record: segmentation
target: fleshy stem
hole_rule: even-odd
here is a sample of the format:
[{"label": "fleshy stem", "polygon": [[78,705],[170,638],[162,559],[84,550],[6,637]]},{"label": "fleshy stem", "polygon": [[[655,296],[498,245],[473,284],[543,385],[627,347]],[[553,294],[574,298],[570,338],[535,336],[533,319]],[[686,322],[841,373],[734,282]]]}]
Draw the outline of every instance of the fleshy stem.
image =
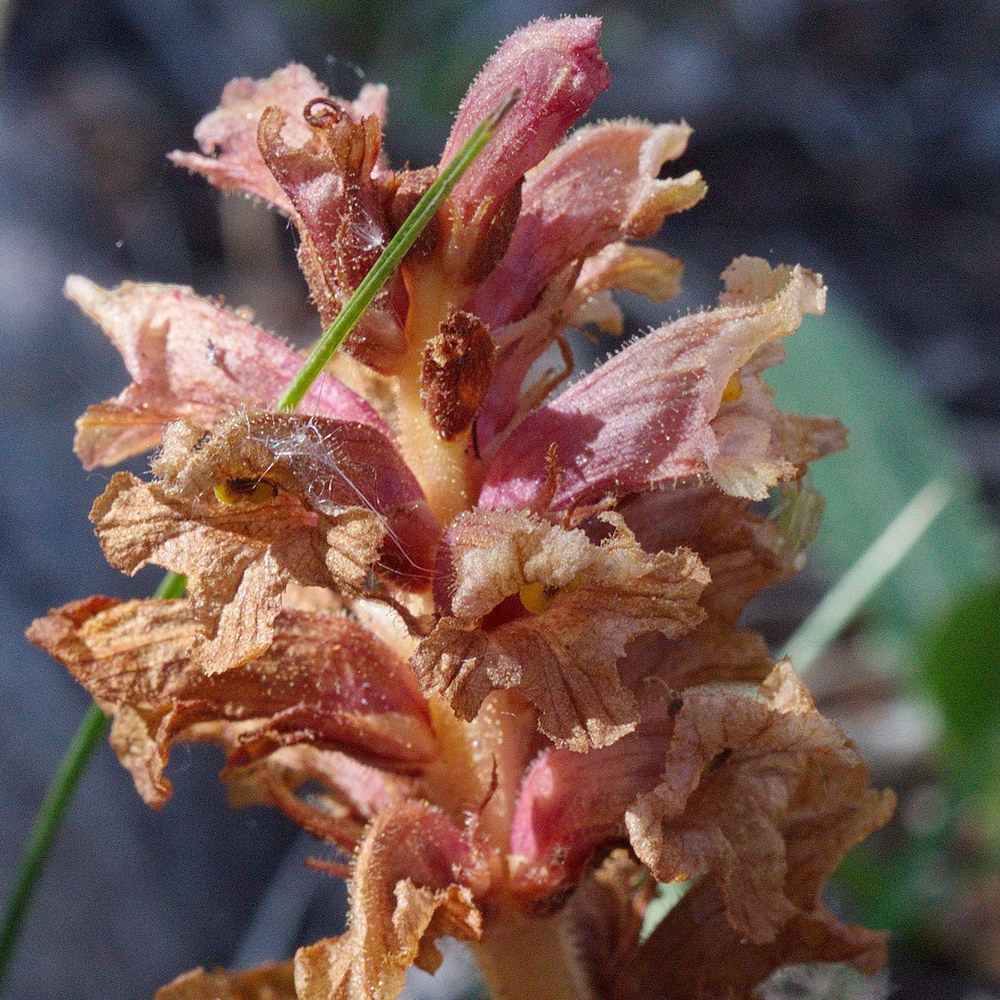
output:
[{"label": "fleshy stem", "polygon": [[[277,404],[279,410],[294,411],[345,339],[468,168],[489,142],[501,121],[521,96],[515,89],[470,135],[455,158],[443,169],[386,246],[336,319],[330,324]],[[108,726],[108,719],[96,702],[89,709],[65,755],[38,813],[22,858],[0,930],[0,989],[1,993],[29,903],[71,798]],[[182,575],[167,572],[154,594],[157,599],[175,599],[184,596],[187,579]]]}]

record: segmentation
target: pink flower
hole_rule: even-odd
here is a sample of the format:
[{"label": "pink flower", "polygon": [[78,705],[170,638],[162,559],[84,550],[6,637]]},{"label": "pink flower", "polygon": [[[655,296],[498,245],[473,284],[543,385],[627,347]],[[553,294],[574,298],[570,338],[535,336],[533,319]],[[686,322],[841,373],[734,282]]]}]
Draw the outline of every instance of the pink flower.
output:
[{"label": "pink flower", "polygon": [[[814,273],[739,257],[726,271],[719,306],[661,326],[558,394],[571,369],[567,332],[586,323],[621,332],[612,290],[627,287],[663,301],[678,290],[680,263],[636,244],[706,193],[698,172],[660,180],[662,165],[683,153],[690,129],[625,120],[565,133],[607,83],[595,19],[538,20],[503,43],[462,103],[443,162],[514,86],[523,96],[345,345],[355,361],[337,361],[294,414],[268,412],[298,363],[296,354],[245,318],[176,287],[125,285],[111,293],[73,277],[66,290],[119,345],[134,384],[81,417],[76,448],[89,468],[162,444],[150,483],[119,472],[91,514],[109,561],[131,574],[150,562],[188,576],[186,601],[76,601],[33,624],[30,637],[62,661],[116,719],[111,740],[147,802],[160,806],[171,792],[163,770],[172,742],[195,739],[222,743],[235,801],[271,801],[331,845],[354,851],[351,925],[345,935],[299,951],[293,985],[302,1000],[397,996],[407,966],[436,967],[435,937],[469,939],[497,996],[744,996],[784,961],[845,959],[872,970],[881,958],[881,936],[840,924],[821,904],[822,885],[844,850],[887,819],[892,798],[869,790],[867,768],[833,724],[823,719],[787,663],[773,665],[760,637],[735,627],[747,599],[797,568],[800,556],[750,504],[844,442],[837,421],[780,414],[762,377],[806,314],[822,312],[825,290]],[[234,81],[195,133],[204,153],[172,156],[221,186],[265,198],[300,231],[300,261],[324,323],[336,314],[429,182],[433,171],[392,171],[381,152],[385,91],[367,86],[354,104],[331,98],[306,70],[292,65],[261,82]],[[287,969],[232,976],[189,974],[160,994],[168,997],[294,994]],[[647,943],[639,944],[643,871],[662,881],[700,880]],[[567,370],[530,381],[534,362],[554,343],[563,348]],[[629,954],[637,974],[594,957]],[[309,778],[323,789],[312,801],[295,792]]]}]

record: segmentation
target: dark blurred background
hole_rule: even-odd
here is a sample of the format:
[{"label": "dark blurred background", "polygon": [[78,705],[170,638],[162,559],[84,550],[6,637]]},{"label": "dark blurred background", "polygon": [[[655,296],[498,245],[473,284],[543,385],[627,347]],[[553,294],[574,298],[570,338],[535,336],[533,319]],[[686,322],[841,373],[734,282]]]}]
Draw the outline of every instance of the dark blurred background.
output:
[{"label": "dark blurred background", "polygon": [[[83,472],[71,453],[72,423],[88,404],[118,392],[126,382],[115,351],[60,295],[64,274],[78,272],[106,285],[129,279],[176,282],[253,307],[262,324],[304,344],[317,333],[286,223],[243,199],[225,198],[163,160],[170,149],[192,147],[191,131],[232,76],[264,76],[292,59],[307,63],[335,92],[352,97],[364,79],[390,85],[387,148],[395,165],[435,163],[458,101],[479,66],[510,30],[542,14],[593,13],[605,16],[603,47],[613,78],[590,117],[686,118],[696,133],[676,173],[697,166],[710,182],[707,201],[666,224],[661,244],[687,265],[684,296],[665,310],[629,300],[637,327],[714,301],[720,271],[741,252],[822,270],[831,289],[831,310],[792,340],[788,366],[773,378],[785,408],[836,413],[853,429],[854,451],[826,461],[815,477],[828,497],[828,517],[806,576],[758,605],[753,618],[778,645],[926,480],[941,475],[954,490],[949,508],[849,631],[821,660],[810,680],[872,760],[878,781],[899,787],[903,803],[894,828],[845,867],[836,893],[847,912],[896,932],[892,981],[903,996],[1000,998],[1000,847],[1000,682],[997,661],[996,514],[1000,498],[1000,263],[996,249],[1000,210],[1000,5],[994,0],[738,0],[577,4],[414,2],[160,0],[0,3],[5,38],[0,95],[0,455],[2,646],[0,650],[0,888],[12,873],[36,807],[88,702],[72,681],[20,637],[26,623],[52,606],[96,592],[130,597],[150,593],[156,576],[127,580],[105,565],[85,517],[108,474]],[[205,751],[178,752],[172,766],[176,797],[159,815],[144,808],[109,750],[103,747],[81,789],[32,911],[9,997],[141,998],[186,968],[272,960],[340,926],[343,887],[300,868],[310,846],[284,821],[263,811],[229,812],[215,776],[220,760]]]}]

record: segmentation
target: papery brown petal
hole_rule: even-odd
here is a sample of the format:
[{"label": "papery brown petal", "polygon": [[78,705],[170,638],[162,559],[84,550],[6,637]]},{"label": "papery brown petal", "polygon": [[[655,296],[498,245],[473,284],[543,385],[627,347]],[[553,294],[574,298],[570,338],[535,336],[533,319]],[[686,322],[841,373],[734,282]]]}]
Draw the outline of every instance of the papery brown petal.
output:
[{"label": "papery brown petal", "polygon": [[163,775],[171,745],[175,740],[209,739],[227,746],[230,765],[239,765],[266,756],[288,743],[346,750],[365,760],[405,771],[417,769],[433,755],[435,743],[426,706],[405,663],[361,625],[341,615],[283,611],[274,623],[274,640],[268,649],[252,662],[220,674],[207,674],[191,661],[190,651],[198,638],[198,624],[187,601],[132,601],[121,605],[106,598],[93,598],[65,606],[34,622],[27,637],[62,662],[114,720],[111,741],[124,765],[131,771],[141,795],[151,805],[160,806],[170,797],[170,783]]},{"label": "papery brown petal", "polygon": [[[741,257],[723,275],[730,285],[741,286],[748,272],[767,270],[768,280],[753,285],[778,289],[770,298],[746,301],[731,294],[717,309],[681,318],[632,344],[522,423],[510,435],[488,468],[479,503],[488,506],[530,507],[544,482],[548,451],[555,442],[560,460],[560,487],[551,504],[564,510],[608,494],[619,496],[682,477],[710,474],[731,494],[761,500],[779,478],[793,478],[799,470],[774,447],[769,423],[742,400],[722,402],[727,382],[771,341],[793,333],[805,314],[822,312],[824,291],[819,277],[798,267],[770,269],[763,261]],[[739,412],[744,420],[728,419]],[[724,422],[716,432],[716,418]]]},{"label": "papery brown petal", "polygon": [[444,440],[451,440],[467,429],[474,418],[490,384],[496,349],[486,325],[473,314],[454,310],[441,325],[439,334],[430,340],[425,347],[420,377],[420,392],[422,403],[434,427]]},{"label": "papery brown petal", "polygon": [[664,883],[702,877],[720,886],[735,934],[758,944],[771,941],[797,913],[819,907],[823,885],[848,848],[888,821],[894,799],[869,789],[867,767],[835,726],[820,716],[789,666],[779,666],[755,696],[744,689],[706,686],[645,706],[640,727],[614,744],[582,756],[558,748],[542,753],[526,774],[511,824],[512,888],[520,900],[538,905],[578,879],[595,852],[628,836],[639,859]]},{"label": "papery brown petal", "polygon": [[755,988],[782,966],[808,962],[848,962],[864,974],[873,975],[885,964],[887,934],[841,923],[832,912],[822,905],[793,914],[774,941],[757,945],[743,938],[730,926],[721,896],[712,884],[702,883],[690,890],[643,944],[630,955],[629,963],[611,971],[616,981],[607,994],[610,1000],[711,1000],[759,1000]]},{"label": "papery brown petal", "polygon": [[844,450],[848,447],[847,430],[838,419],[829,417],[812,417],[793,414],[777,413],[772,420],[772,431],[776,449],[781,454],[792,464],[800,469],[817,459]]},{"label": "papery brown petal", "polygon": [[228,972],[217,970],[209,973],[200,968],[184,974],[157,991],[154,1000],[296,1000],[292,962],[288,961],[280,964],[266,965],[242,972]]},{"label": "papery brown petal", "polygon": [[747,604],[761,590],[791,576],[800,566],[800,546],[787,547],[773,523],[753,512],[750,501],[729,496],[712,486],[688,484],[649,492],[630,499],[618,509],[647,551],[673,548],[684,543],[703,560],[712,577],[699,602],[706,612],[705,620],[691,632],[675,640],[646,635],[632,644],[620,669],[624,682],[645,696],[661,698],[661,680],[676,691],[697,684],[724,681],[762,682],[774,665],[763,638],[757,633],[741,630],[736,626]]},{"label": "papery brown petal", "polygon": [[476,127],[518,87],[522,95],[498,127],[491,142],[461,178],[443,208],[450,232],[445,252],[445,267],[463,277],[470,262],[478,277],[484,272],[479,245],[489,238],[492,220],[505,209],[510,194],[527,170],[539,163],[590,105],[598,93],[608,87],[608,72],[597,45],[601,24],[597,18],[540,19],[510,35],[483,68],[464,99],[442,157],[442,168],[455,156]]},{"label": "papery brown petal", "polygon": [[[540,729],[558,744],[581,750],[611,743],[635,727],[638,717],[634,698],[621,684],[615,667],[632,637],[650,631],[678,637],[702,620],[697,600],[709,578],[698,560],[687,550],[649,555],[640,548],[619,517],[603,515],[615,532],[600,545],[593,545],[582,531],[554,527],[524,513],[477,510],[459,516],[448,529],[441,558],[446,570],[438,575],[437,598],[443,618],[415,654],[413,663],[424,690],[443,693],[461,717],[473,718],[486,692],[495,688],[517,688],[541,712]],[[551,606],[539,614],[528,614],[517,600],[525,585],[541,586],[553,596]],[[445,593],[450,578],[454,588]]]},{"label": "papery brown petal", "polygon": [[661,165],[683,153],[691,130],[684,124],[653,125],[633,119],[580,128],[528,175],[523,188],[521,214],[505,258],[479,288],[468,307],[495,326],[521,318],[531,309],[545,285],[570,262],[593,256],[608,245],[626,238],[645,239],[655,234],[667,214],[687,209],[704,197],[706,186],[696,170],[679,179],[657,179]]},{"label": "papery brown petal", "polygon": [[[187,577],[195,613],[202,628],[199,661],[204,670],[227,670],[253,659],[269,646],[284,587],[290,579],[311,585],[330,586],[335,585],[325,564],[322,537],[333,525],[320,525],[295,499],[284,496],[252,513],[205,499],[200,502],[171,498],[160,484],[147,484],[128,473],[117,473],[90,513],[108,561],[131,576],[150,563]],[[274,547],[282,553],[281,561],[273,554]]]},{"label": "papery brown petal", "polygon": [[478,884],[473,855],[465,834],[444,815],[427,804],[402,801],[386,808],[371,825],[357,853],[348,930],[344,935],[299,950],[294,961],[299,1000],[393,1000],[403,990],[405,969],[418,962],[423,968],[433,968],[436,960],[433,939],[444,934],[477,941],[481,933],[481,919],[469,884]]},{"label": "papery brown petal", "polygon": [[[385,195],[382,186],[373,178],[381,147],[381,126],[375,115],[357,122],[331,101],[315,101],[306,108],[309,133],[304,141],[286,142],[285,129],[290,116],[279,108],[269,108],[260,118],[258,139],[263,159],[286,194],[300,235],[299,262],[324,325],[333,321],[380,254],[390,236],[384,210]],[[405,295],[400,279],[394,277],[376,298],[344,345],[358,358],[381,371],[389,371],[407,346],[393,303],[394,296]]]},{"label": "papery brown petal", "polygon": [[740,937],[759,945],[772,941],[798,910],[817,908],[822,885],[847,848],[887,821],[892,809],[892,795],[879,795],[868,788],[868,769],[834,724],[820,716],[788,664],[779,665],[763,687],[764,702],[741,694],[707,690],[687,692],[677,715],[661,783],[629,808],[625,821],[634,850],[661,882],[679,881],[710,874],[724,898],[728,921]]},{"label": "papery brown petal", "polygon": [[[291,64],[265,79],[256,81],[249,78],[237,78],[225,86],[218,109],[205,116],[195,130],[195,138],[205,156],[177,151],[169,157],[174,163],[205,175],[214,185],[226,190],[238,190],[261,197],[286,214],[292,214],[291,203],[265,164],[257,144],[257,131],[260,117],[267,108],[276,107],[289,115],[285,138],[292,143],[305,142],[310,132],[302,111],[311,100],[327,97],[327,90],[305,66]],[[356,120],[372,114],[383,120],[385,116],[386,89],[379,85],[365,85],[355,103],[338,102]]]},{"label": "papery brown petal", "polygon": [[[272,626],[287,582],[328,587],[358,594],[380,555],[386,572],[406,586],[419,586],[432,562],[436,527],[413,477],[389,440],[365,425],[285,414],[235,414],[204,441],[197,430],[181,423],[171,425],[153,470],[163,481],[147,485],[129,474],[116,474],[91,514],[109,562],[132,575],[149,562],[187,576],[195,612],[206,636],[194,658],[209,672],[228,669],[261,654],[271,642]],[[269,484],[275,494],[265,502],[219,503],[214,488],[235,481]]]},{"label": "papery brown petal", "polygon": [[[268,469],[252,468],[251,475],[263,474],[278,485],[293,490],[282,481],[282,469],[295,478],[309,506],[327,516],[336,518],[343,528],[345,515],[353,508],[355,525],[344,537],[368,531],[369,515],[375,516],[384,535],[377,570],[408,589],[423,589],[432,573],[441,528],[430,511],[419,484],[390,437],[360,423],[273,413],[236,415],[229,426],[216,431],[220,452],[232,447],[264,449],[269,461]],[[334,537],[329,544],[352,566],[356,560],[355,547],[338,546]],[[232,474],[242,476],[249,474],[234,467]],[[200,454],[207,456],[208,448],[202,444]],[[338,578],[330,556],[326,560]]]},{"label": "papery brown petal", "polygon": [[[103,329],[121,353],[133,383],[117,397],[89,408],[77,423],[75,449],[85,468],[113,464],[158,445],[166,424],[180,417],[209,430],[236,406],[269,407],[276,402],[303,364],[302,356],[234,312],[195,295],[191,289],[180,286],[126,283],[109,292],[79,276],[69,277],[64,293]],[[360,422],[385,431],[385,426],[367,401],[328,375],[317,381],[300,405],[300,412]]]}]

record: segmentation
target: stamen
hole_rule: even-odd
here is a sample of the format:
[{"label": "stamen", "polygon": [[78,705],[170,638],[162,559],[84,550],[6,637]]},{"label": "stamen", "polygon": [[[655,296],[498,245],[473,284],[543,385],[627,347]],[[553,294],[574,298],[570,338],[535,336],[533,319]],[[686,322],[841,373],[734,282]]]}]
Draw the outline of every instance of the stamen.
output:
[{"label": "stamen", "polygon": [[743,391],[742,383],[738,372],[734,372],[728,381],[722,395],[722,402],[732,402],[741,398]]},{"label": "stamen", "polygon": [[527,583],[520,588],[519,593],[520,600],[525,609],[533,614],[539,614],[549,610],[558,595],[574,593],[582,585],[582,573],[577,573],[570,582],[562,587],[548,587],[538,581]]},{"label": "stamen", "polygon": [[558,592],[558,588],[548,588],[539,582],[531,582],[522,586],[519,591],[519,599],[526,610],[533,614],[539,614],[549,610]]},{"label": "stamen", "polygon": [[232,504],[242,501],[260,505],[274,498],[278,492],[278,487],[267,479],[239,478],[231,478],[216,484],[214,489],[215,497],[223,504]]}]

